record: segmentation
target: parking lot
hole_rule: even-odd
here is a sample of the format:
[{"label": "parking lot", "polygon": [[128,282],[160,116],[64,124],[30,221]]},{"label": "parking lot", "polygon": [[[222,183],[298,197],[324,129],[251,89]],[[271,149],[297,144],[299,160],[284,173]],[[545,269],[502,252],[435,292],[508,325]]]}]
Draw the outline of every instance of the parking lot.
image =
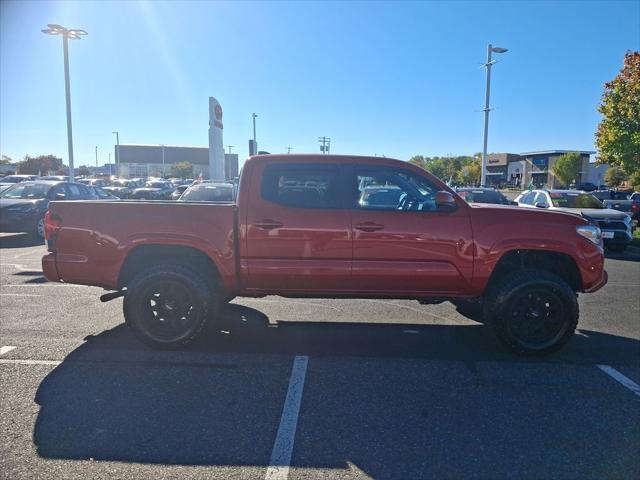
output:
[{"label": "parking lot", "polygon": [[235,299],[224,311],[222,320],[186,352],[155,352],[138,343],[123,324],[121,299],[101,304],[99,288],[48,283],[42,276],[39,260],[45,249],[22,234],[1,234],[0,239],[0,379],[0,477],[5,478],[221,478],[399,478],[640,478],[640,249],[607,256],[609,284],[595,294],[580,296],[581,316],[578,333],[562,351],[542,359],[516,357],[504,351],[487,327],[457,311],[450,303],[426,306],[408,300]]}]

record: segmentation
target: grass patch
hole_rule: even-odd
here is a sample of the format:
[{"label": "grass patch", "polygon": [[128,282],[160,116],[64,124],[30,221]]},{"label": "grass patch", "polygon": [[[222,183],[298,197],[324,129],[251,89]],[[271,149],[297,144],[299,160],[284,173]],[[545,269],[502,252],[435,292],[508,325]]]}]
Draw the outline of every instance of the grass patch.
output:
[{"label": "grass patch", "polygon": [[638,225],[633,233],[632,245],[637,246],[635,247],[640,247],[640,225]]}]

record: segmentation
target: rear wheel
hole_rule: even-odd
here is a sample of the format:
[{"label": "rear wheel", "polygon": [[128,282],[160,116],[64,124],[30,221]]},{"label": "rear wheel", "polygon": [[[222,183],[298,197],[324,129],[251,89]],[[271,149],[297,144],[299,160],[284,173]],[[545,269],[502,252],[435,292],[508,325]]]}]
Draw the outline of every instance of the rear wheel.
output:
[{"label": "rear wheel", "polygon": [[194,341],[205,326],[208,316],[217,310],[218,302],[210,283],[205,280],[198,271],[185,265],[175,264],[163,264],[143,271],[136,275],[128,286],[123,305],[125,320],[139,339],[149,346],[159,349],[175,349],[183,347]]},{"label": "rear wheel", "polygon": [[30,233],[33,238],[38,239],[44,239],[44,217],[40,217],[34,222],[33,227]]},{"label": "rear wheel", "polygon": [[559,349],[571,338],[577,325],[579,311],[576,295],[565,281],[549,272],[532,269],[526,269],[507,276],[491,289],[485,300],[484,307],[484,315],[486,320],[491,323],[499,339],[512,351],[522,354],[545,354]]}]

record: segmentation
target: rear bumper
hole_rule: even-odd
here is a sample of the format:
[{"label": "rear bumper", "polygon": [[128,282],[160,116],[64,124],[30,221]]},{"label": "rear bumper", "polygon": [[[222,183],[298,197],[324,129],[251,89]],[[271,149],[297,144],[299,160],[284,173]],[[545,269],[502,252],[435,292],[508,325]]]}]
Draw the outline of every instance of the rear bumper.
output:
[{"label": "rear bumper", "polygon": [[43,273],[46,279],[52,282],[59,282],[60,280],[57,269],[56,264],[56,253],[49,253],[44,255],[42,259],[42,265]]}]

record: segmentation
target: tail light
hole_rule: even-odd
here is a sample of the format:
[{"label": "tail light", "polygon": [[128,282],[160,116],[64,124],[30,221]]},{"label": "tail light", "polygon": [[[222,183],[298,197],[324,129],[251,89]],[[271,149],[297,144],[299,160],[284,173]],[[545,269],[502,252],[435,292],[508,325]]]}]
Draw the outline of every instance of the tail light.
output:
[{"label": "tail light", "polygon": [[53,215],[49,209],[44,216],[44,232],[45,238],[49,246],[51,246],[50,244],[55,238],[58,234],[61,228],[62,223],[61,218],[54,214]]}]

